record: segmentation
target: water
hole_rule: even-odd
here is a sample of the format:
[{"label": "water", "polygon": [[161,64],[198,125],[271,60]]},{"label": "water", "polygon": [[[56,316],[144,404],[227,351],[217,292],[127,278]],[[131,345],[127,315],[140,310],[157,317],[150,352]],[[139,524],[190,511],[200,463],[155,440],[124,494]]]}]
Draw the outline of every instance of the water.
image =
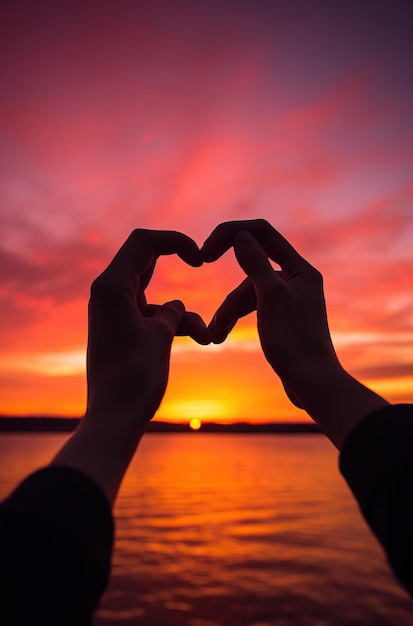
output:
[{"label": "water", "polygon": [[[125,478],[116,506],[116,544],[110,585],[95,616],[94,626],[345,626],[406,626],[413,623],[413,604],[395,582],[379,546],[368,530],[337,467],[337,452],[326,439],[318,435],[253,435],[188,433],[184,434],[150,434],[145,436]],[[34,434],[2,434],[0,438],[0,497],[6,495],[21,478],[34,469],[46,464],[68,435]]]}]

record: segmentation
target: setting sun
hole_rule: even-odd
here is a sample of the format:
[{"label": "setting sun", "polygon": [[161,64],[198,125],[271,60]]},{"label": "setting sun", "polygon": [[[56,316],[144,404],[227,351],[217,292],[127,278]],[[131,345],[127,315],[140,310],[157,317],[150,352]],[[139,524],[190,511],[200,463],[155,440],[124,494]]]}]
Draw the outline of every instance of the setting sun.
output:
[{"label": "setting sun", "polygon": [[193,430],[199,430],[201,427],[201,420],[197,418],[192,418],[189,423],[190,428]]}]

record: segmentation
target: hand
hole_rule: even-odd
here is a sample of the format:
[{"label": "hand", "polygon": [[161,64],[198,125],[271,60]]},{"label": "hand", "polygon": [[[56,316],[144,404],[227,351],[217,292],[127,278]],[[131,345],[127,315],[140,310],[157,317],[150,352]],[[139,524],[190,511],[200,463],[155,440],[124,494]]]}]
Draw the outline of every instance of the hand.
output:
[{"label": "hand", "polygon": [[179,232],[135,230],[116,255],[108,267],[92,284],[89,306],[89,334],[87,360],[88,388],[87,416],[94,413],[101,421],[107,414],[112,421],[120,414],[127,415],[133,420],[138,412],[144,422],[149,421],[160,404],[167,384],[171,344],[175,334],[188,334],[201,343],[210,343],[210,334],[201,318],[196,313],[186,313],[183,304],[177,300],[160,306],[146,304],[145,290],[152,276],[158,256],[176,253],[188,264],[196,267],[202,264],[199,249],[193,240]]},{"label": "hand", "polygon": [[89,306],[89,331],[87,361],[88,389],[87,411],[79,426],[50,464],[73,468],[85,474],[98,484],[112,506],[126,470],[147,424],[153,416],[161,401],[167,384],[171,345],[175,333],[188,334],[201,343],[209,343],[210,333],[198,315],[185,312],[184,305],[177,300],[160,306],[147,305],[144,291],[150,280],[158,256],[177,253],[185,262],[193,266],[200,266],[202,262],[198,246],[188,237],[178,232],[135,230],[116,255],[108,267],[92,284]]},{"label": "hand", "polygon": [[[214,261],[233,245],[238,262],[248,276],[226,299],[217,311],[210,325],[213,343],[221,343],[239,318],[257,309],[258,331],[264,354],[274,370],[279,376],[291,400],[301,408],[305,402],[300,388],[321,369],[339,366],[330,337],[327,320],[321,274],[296,252],[294,248],[265,219],[241,222],[227,222],[217,227],[204,244],[201,251],[205,261]],[[281,271],[273,270],[268,257],[280,264]]]},{"label": "hand", "polygon": [[[345,372],[339,362],[330,338],[323,289],[322,275],[312,266],[265,220],[230,222],[219,225],[205,242],[200,252],[206,262],[214,261],[233,245],[236,257],[248,277],[226,299],[217,311],[209,327],[215,344],[222,342],[240,317],[257,308],[258,331],[264,353],[269,363],[280,378],[289,397],[298,407],[303,408],[312,416],[335,444],[340,448],[349,431],[364,415],[386,404],[385,400],[360,384]],[[281,271],[273,270],[268,257],[280,265]]]}]

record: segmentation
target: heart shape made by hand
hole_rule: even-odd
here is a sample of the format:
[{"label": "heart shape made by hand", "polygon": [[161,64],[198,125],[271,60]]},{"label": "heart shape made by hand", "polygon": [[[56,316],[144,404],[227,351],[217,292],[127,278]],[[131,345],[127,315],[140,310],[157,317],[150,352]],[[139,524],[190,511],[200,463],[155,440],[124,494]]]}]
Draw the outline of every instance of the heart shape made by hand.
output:
[{"label": "heart shape made by hand", "polygon": [[[196,266],[217,261],[228,249],[234,247],[237,251],[237,242],[243,247],[245,256],[245,242],[249,246],[254,237],[262,248],[261,253],[256,246],[248,263],[249,269],[257,273],[257,269],[267,275],[268,269],[272,272],[268,259],[274,261],[282,267],[290,279],[302,273],[303,267],[308,269],[308,265],[285,238],[268,223],[263,219],[258,220],[226,222],[218,225],[204,243],[201,249],[197,251],[195,242],[184,235],[173,234],[173,241],[180,241],[179,256],[191,265]],[[187,312],[177,334],[188,335],[204,345],[211,342],[222,343],[238,319],[256,309],[256,299],[255,290],[251,281],[245,277],[238,287],[229,293],[222,304],[217,310],[211,322],[207,327],[198,313]],[[146,273],[147,281],[143,289],[148,285],[155,263],[154,261]],[[163,254],[172,254],[171,247],[165,246]],[[213,290],[214,294],[218,291],[215,283]],[[244,255],[242,265],[245,269],[244,265],[246,260]],[[170,240],[171,234],[166,233],[166,237]],[[150,315],[151,306],[146,310]],[[185,240],[185,251],[182,246]],[[263,258],[263,253],[269,258]],[[165,238],[165,233],[161,236]]]},{"label": "heart shape made by hand", "polygon": [[[239,318],[255,309],[256,305],[254,289],[250,288],[250,294],[245,293],[241,310],[239,300],[236,304],[231,296],[232,292],[227,283],[235,285],[243,280],[245,276],[235,259],[233,254],[227,254],[219,259],[219,263],[204,263],[198,267],[189,266],[177,256],[159,257],[152,277],[145,291],[148,303],[146,314],[151,315],[160,305],[152,302],[163,302],[178,299],[184,303],[186,310],[184,318],[175,335],[180,336],[189,336],[199,344],[222,343]],[[215,330],[218,316],[221,322],[218,334]],[[211,320],[208,325],[204,322],[207,318]]]},{"label": "heart shape made by hand", "polygon": [[242,271],[228,255],[217,264],[203,264],[198,267],[189,266],[177,256],[172,255],[167,257],[159,257],[152,278],[144,292],[148,302],[146,314],[151,315],[161,304],[151,304],[177,300],[183,301],[186,312],[176,334],[178,336],[189,336],[198,343],[204,345],[210,344],[213,340],[212,324],[216,310],[228,294],[228,284],[236,282],[232,278],[235,273],[234,270],[238,270],[238,277]]}]

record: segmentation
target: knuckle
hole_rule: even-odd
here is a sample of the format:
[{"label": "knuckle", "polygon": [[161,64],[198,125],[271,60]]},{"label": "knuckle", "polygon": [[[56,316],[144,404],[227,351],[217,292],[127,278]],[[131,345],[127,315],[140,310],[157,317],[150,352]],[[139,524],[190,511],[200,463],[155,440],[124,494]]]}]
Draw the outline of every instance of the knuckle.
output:
[{"label": "knuckle", "polygon": [[133,230],[132,231],[130,235],[130,239],[136,240],[140,240],[142,237],[147,231],[144,229],[137,228]]},{"label": "knuckle", "polygon": [[90,301],[100,300],[111,300],[119,296],[120,288],[116,281],[110,278],[107,274],[103,273],[94,280],[91,285],[90,292]]},{"label": "knuckle", "polygon": [[272,225],[266,220],[262,218],[260,218],[254,221],[254,225],[253,232],[260,243],[260,245],[269,245],[273,241],[273,237],[276,232]]},{"label": "knuckle", "polygon": [[271,226],[268,221],[263,218],[258,218],[252,221],[260,228],[264,229],[266,229]]},{"label": "knuckle", "polygon": [[230,233],[233,228],[233,223],[229,221],[220,224],[213,230],[212,235],[216,236],[216,235],[220,236],[226,234],[226,233]]},{"label": "knuckle", "polygon": [[323,285],[323,276],[321,272],[316,268],[315,267],[310,265],[309,268],[309,274],[313,282],[321,286]]}]

